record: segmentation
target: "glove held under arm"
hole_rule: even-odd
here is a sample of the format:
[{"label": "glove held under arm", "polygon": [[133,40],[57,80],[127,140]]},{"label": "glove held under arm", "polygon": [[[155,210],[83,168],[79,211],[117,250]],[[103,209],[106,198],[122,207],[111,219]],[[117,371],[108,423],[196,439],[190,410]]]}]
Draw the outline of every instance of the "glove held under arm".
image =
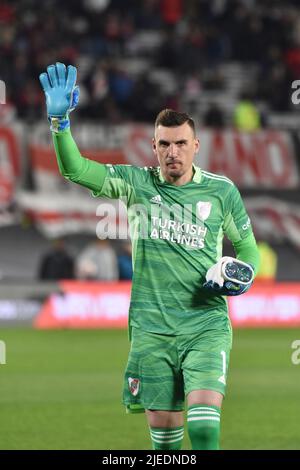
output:
[{"label": "glove held under arm", "polygon": [[203,285],[204,288],[213,293],[220,295],[234,296],[239,295],[247,291],[252,285],[254,277],[254,271],[251,265],[234,258],[228,257],[223,257],[207,271],[206,277],[206,281]]}]

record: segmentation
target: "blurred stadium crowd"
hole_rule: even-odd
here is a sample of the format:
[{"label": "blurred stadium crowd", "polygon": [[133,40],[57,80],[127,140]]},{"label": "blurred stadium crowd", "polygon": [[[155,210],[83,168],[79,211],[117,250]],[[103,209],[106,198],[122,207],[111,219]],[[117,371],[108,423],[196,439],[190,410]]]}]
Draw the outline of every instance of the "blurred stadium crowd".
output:
[{"label": "blurred stadium crowd", "polygon": [[[168,107],[189,112],[202,128],[254,131],[259,129],[298,130],[300,125],[300,110],[291,102],[291,85],[293,80],[300,78],[300,6],[297,0],[135,0],[75,0],[62,2],[58,0],[3,0],[0,5],[0,79],[6,83],[6,105],[0,107],[0,125],[11,126],[21,122],[23,128],[22,159],[26,161],[21,186],[34,189],[38,164],[43,160],[41,149],[49,133],[46,120],[44,98],[38,79],[39,74],[50,64],[57,61],[77,65],[81,92],[80,105],[71,119],[83,129],[82,135],[88,140],[93,140],[94,130],[85,131],[84,125],[94,124],[100,127],[137,123],[153,124],[154,118],[161,109]],[[278,211],[270,216],[285,233],[275,246],[279,259],[279,279],[300,279],[299,267],[294,261],[299,255],[300,212],[299,207],[299,137],[279,135],[286,147],[282,154],[284,161],[292,161],[289,179],[279,175],[275,162],[274,175],[281,178],[281,186],[263,179],[262,172],[257,180],[244,177],[245,188],[237,181],[243,196],[276,196],[283,204],[266,199],[252,202],[252,210],[259,214],[257,220],[263,230],[264,214],[273,206]],[[50,244],[29,221],[27,212],[20,224],[10,225],[1,222],[0,239],[3,249],[0,271],[1,278],[42,276],[39,267],[40,262]],[[66,239],[74,254],[96,238],[78,233],[78,238]],[[38,134],[39,140],[35,156],[31,155],[33,134],[37,124],[45,127]],[[20,207],[25,199],[25,192],[16,200]],[[120,244],[113,242],[117,255],[121,253]],[[244,150],[239,149],[239,158],[243,164]],[[252,157],[252,171],[256,171],[257,162]],[[277,233],[270,223],[267,233]],[[14,208],[16,203],[14,199],[5,207]],[[220,136],[214,141],[217,151]],[[41,195],[36,192],[36,200],[42,201]],[[291,160],[287,152],[293,147]],[[297,176],[293,175],[293,168],[298,168]],[[285,236],[289,243],[281,243]]]},{"label": "blurred stadium crowd", "polygon": [[[165,107],[179,108],[182,103],[188,103],[190,112],[196,112],[204,123],[220,125],[230,121],[230,112],[241,93],[258,102],[267,121],[269,111],[287,111],[292,108],[289,97],[291,80],[300,76],[300,13],[298,0],[279,1],[275,0],[142,0],[76,0],[72,1],[46,0],[42,2],[31,0],[11,0],[0,2],[0,66],[2,78],[8,85],[8,99],[16,108],[19,118],[34,119],[44,116],[44,102],[37,78],[47,65],[59,61],[78,65],[82,96],[78,116],[115,123],[131,120],[152,121],[159,110]],[[213,90],[221,92],[223,99],[211,110],[204,98]]]}]

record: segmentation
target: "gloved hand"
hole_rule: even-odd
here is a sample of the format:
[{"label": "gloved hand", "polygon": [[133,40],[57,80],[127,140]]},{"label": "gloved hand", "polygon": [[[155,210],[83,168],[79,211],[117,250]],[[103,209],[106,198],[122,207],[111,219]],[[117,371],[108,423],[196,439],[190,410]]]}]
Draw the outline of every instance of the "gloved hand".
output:
[{"label": "gloved hand", "polygon": [[80,91],[78,86],[76,86],[77,70],[74,66],[69,65],[68,68],[62,63],[57,62],[56,65],[51,65],[47,67],[47,73],[40,74],[39,78],[46,97],[46,102],[48,118],[51,124],[51,130],[55,132],[62,131],[70,127],[69,114],[78,104]]},{"label": "gloved hand", "polygon": [[235,258],[229,257],[222,257],[219,261],[208,270],[206,274],[206,281],[202,286],[209,291],[220,295],[233,296],[239,295],[245,293],[252,285],[254,277],[254,272],[252,266]]}]

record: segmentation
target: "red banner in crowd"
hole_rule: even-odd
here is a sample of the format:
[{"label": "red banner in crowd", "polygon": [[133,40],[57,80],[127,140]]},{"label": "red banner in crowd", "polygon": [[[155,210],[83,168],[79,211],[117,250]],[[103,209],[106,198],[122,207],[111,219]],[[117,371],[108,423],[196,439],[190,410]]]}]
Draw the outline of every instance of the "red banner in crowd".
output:
[{"label": "red banner in crowd", "polygon": [[[198,133],[200,140],[200,149],[195,161],[203,169],[220,174],[224,174],[236,182],[239,188],[255,188],[290,189],[299,186],[299,172],[297,166],[293,141],[291,134],[287,132],[268,130],[252,133],[239,133],[233,130],[216,131],[204,129]],[[35,132],[29,135],[29,151],[36,190],[19,192],[18,197],[19,205],[36,224],[45,236],[52,238],[80,232],[95,233],[97,221],[96,212],[101,200],[93,198],[85,188],[65,180],[59,173],[48,126],[42,124],[35,127]],[[158,163],[152,149],[151,141],[153,134],[153,126],[132,124],[113,126],[83,125],[73,127],[73,135],[83,155],[103,163],[130,164],[141,167],[157,165]]]},{"label": "red banner in crowd", "polygon": [[[131,282],[110,283],[65,281],[60,283],[62,294],[52,294],[46,301],[34,322],[35,328],[123,328],[127,325],[131,286]],[[232,323],[234,327],[285,327],[300,326],[300,283],[257,283],[247,293],[236,297],[229,297],[229,310]]]},{"label": "red banner in crowd", "polygon": [[[242,133],[232,130],[219,131],[203,129],[197,133],[200,140],[200,150],[195,162],[202,168],[213,173],[224,174],[238,184],[239,188],[261,188],[284,189],[296,188],[299,184],[299,174],[296,161],[294,144],[290,133],[283,131],[267,130],[251,133]],[[153,135],[153,126],[131,124],[108,127],[82,124],[79,128],[74,127],[73,135],[83,155],[104,163],[121,164],[131,164],[142,167],[159,165],[153,152],[151,143]],[[31,138],[29,149],[37,184],[41,183],[41,189],[44,189],[45,179],[45,172],[58,174],[52,143],[48,138],[49,131],[45,132],[45,126],[40,126]]]},{"label": "red banner in crowd", "polygon": [[20,141],[20,137],[15,126],[10,127],[6,126],[0,126],[0,207],[2,208],[8,206],[13,202],[15,195],[17,181],[20,175],[21,169]]},{"label": "red banner in crowd", "polygon": [[200,142],[200,149],[198,158],[196,160],[200,167],[211,172],[225,175],[233,180],[241,189],[246,188],[258,188],[287,189],[296,188],[299,184],[299,175],[296,162],[294,145],[290,133],[281,131],[267,130],[251,133],[241,133],[232,130],[220,131],[204,131],[199,132]]}]

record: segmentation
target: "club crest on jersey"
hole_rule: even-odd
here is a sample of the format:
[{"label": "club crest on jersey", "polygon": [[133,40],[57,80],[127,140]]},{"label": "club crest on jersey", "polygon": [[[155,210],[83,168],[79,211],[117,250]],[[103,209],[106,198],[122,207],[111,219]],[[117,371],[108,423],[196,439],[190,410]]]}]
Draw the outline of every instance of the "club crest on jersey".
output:
[{"label": "club crest on jersey", "polygon": [[209,217],[211,210],[212,205],[211,202],[198,201],[196,205],[196,212],[198,217],[203,221],[204,221]]},{"label": "club crest on jersey", "polygon": [[133,396],[137,396],[138,392],[139,392],[140,380],[136,378],[133,378],[129,377],[128,380],[129,389],[131,393]]}]

